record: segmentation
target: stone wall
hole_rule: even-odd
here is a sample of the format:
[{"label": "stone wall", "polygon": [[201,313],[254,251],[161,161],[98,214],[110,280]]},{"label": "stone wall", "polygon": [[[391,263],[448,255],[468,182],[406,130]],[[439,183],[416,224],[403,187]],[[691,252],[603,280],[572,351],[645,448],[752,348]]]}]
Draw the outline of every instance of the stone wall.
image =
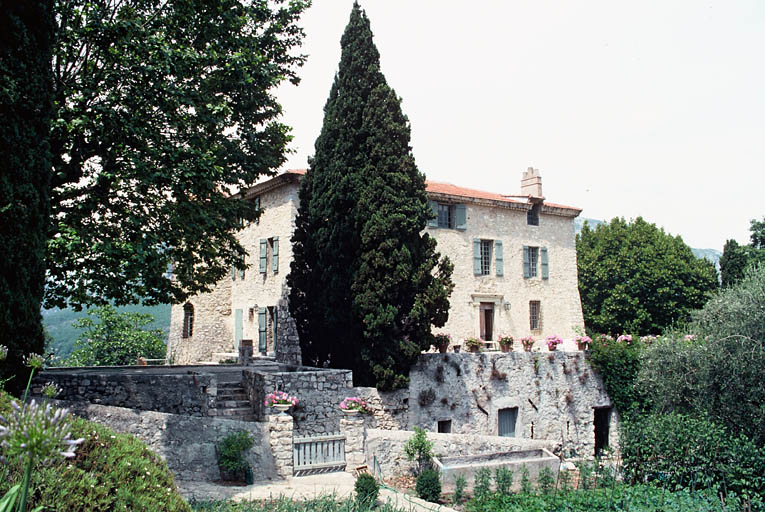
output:
[{"label": "stone wall", "polygon": [[[611,402],[598,375],[593,372],[583,352],[536,352],[532,353],[471,353],[423,354],[410,372],[409,425],[436,432],[439,421],[450,420],[452,433],[498,435],[498,413],[500,409],[518,407],[515,436],[524,439],[546,439],[554,442],[557,454],[561,449],[566,456],[592,456],[594,452],[594,408],[611,408]],[[618,415],[613,411],[609,427],[609,444],[615,447],[618,440],[617,431]]]},{"label": "stone wall", "polygon": [[[494,340],[499,333],[511,334],[517,339],[532,334],[542,347],[543,336],[557,334],[568,339],[575,335],[575,328],[584,328],[578,285],[573,217],[548,214],[543,209],[538,226],[527,225],[525,209],[466,203],[467,226],[465,230],[428,227],[427,232],[437,240],[439,252],[449,257],[454,265],[452,279],[455,285],[451,298],[451,306],[447,323],[437,331],[451,334],[455,343],[459,343],[467,337],[480,335],[479,307],[482,302],[494,304]],[[473,239],[500,240],[503,247],[503,276],[496,276],[496,255],[492,254],[490,276],[474,275]],[[523,278],[523,246],[548,248],[549,279],[541,279],[541,264],[537,277]],[[541,305],[541,330],[531,332],[529,320],[529,301],[539,301]]]},{"label": "stone wall", "polygon": [[[246,422],[214,418],[203,418],[90,404],[80,402],[56,401],[61,406],[70,408],[75,415],[109,426],[118,432],[134,435],[146,443],[148,447],[162,457],[179,480],[211,481],[220,479],[215,446],[229,433],[241,430],[249,432],[255,438],[255,444],[245,455],[252,468],[257,481],[270,480],[291,473],[291,468],[280,468],[271,450],[270,424],[266,423]],[[288,446],[292,447],[290,438]],[[277,437],[282,434],[278,430]]]},{"label": "stone wall", "polygon": [[96,404],[123,407],[132,409],[163,412],[191,416],[215,416],[218,376],[213,373],[202,373],[192,370],[185,373],[166,374],[153,372],[144,374],[133,371],[129,373],[114,369],[51,369],[41,372],[33,380],[32,394],[39,394],[43,383],[54,381],[62,391],[58,398],[64,400],[89,402]]},{"label": "stone wall", "polygon": [[[543,448],[552,449],[555,441],[492,436],[472,434],[443,434],[428,432],[426,437],[433,443],[433,453],[440,457],[449,457],[496,453],[518,450],[529,450]],[[392,431],[380,429],[366,429],[365,448],[368,466],[373,467],[375,459],[380,466],[384,478],[410,474],[414,464],[407,460],[404,450],[404,445],[414,435],[414,431]]]}]

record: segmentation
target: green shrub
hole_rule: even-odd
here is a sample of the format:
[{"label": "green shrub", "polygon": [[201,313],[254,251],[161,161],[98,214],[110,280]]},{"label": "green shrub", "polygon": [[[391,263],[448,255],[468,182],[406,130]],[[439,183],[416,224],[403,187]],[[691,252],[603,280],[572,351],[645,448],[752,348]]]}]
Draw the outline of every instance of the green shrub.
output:
[{"label": "green shrub", "polygon": [[473,495],[475,499],[480,500],[489,497],[491,493],[491,471],[487,468],[483,467],[477,471],[474,478]]},{"label": "green shrub", "polygon": [[644,408],[645,398],[636,384],[637,379],[640,368],[640,355],[644,345],[638,340],[638,336],[633,336],[633,341],[629,344],[612,340],[605,340],[600,336],[593,336],[593,341],[589,358],[593,367],[601,376],[606,390],[614,405],[621,414],[627,416],[632,410],[640,410]]},{"label": "green shrub", "polygon": [[[100,424],[74,417],[70,419],[72,438],[86,438],[77,449],[75,458],[55,463],[49,466],[39,466],[31,473],[30,500],[34,506],[43,506],[45,510],[79,511],[146,510],[162,512],[190,511],[189,506],[177,491],[172,474],[162,459],[148,449],[146,445],[133,436],[118,433]],[[0,497],[4,494],[24,477],[18,461],[10,461],[6,468],[7,474],[0,478]],[[0,414],[5,415],[9,412],[11,397],[0,391]]]},{"label": "green shrub", "polygon": [[670,489],[685,488],[693,489],[706,488],[716,490],[724,495],[732,492],[744,498],[765,495],[765,449],[758,447],[744,436],[732,436],[725,428],[706,419],[674,414],[654,414],[638,420],[623,422],[620,442],[625,478],[632,482],[655,481]]},{"label": "green shrub", "polygon": [[254,440],[249,432],[243,430],[239,430],[228,434],[218,445],[218,463],[225,473],[229,473],[229,478],[234,479],[238,478],[244,480],[244,474],[249,465],[243,453],[254,445]]},{"label": "green shrub", "polygon": [[534,492],[533,486],[529,477],[529,471],[525,464],[521,467],[521,474],[520,485],[522,493],[530,494]]},{"label": "green shrub", "polygon": [[552,472],[548,467],[545,467],[540,470],[538,477],[538,486],[541,493],[546,494],[550,493],[555,487],[555,479]]},{"label": "green shrub", "polygon": [[441,493],[441,485],[439,472],[433,469],[426,469],[420,473],[416,481],[416,492],[419,497],[427,501],[435,503],[439,501]]},{"label": "green shrub", "polygon": [[513,478],[513,473],[510,469],[501,467],[496,469],[495,474],[495,478],[496,492],[500,494],[508,494],[512,486]]},{"label": "green shrub", "polygon": [[453,503],[456,504],[460,503],[464,499],[465,495],[465,489],[467,484],[465,476],[461,474],[455,480],[455,488],[453,496]]},{"label": "green shrub", "polygon": [[356,493],[356,499],[361,508],[365,509],[371,507],[376,502],[379,491],[379,484],[373,476],[369,474],[360,474],[356,480],[354,488]]},{"label": "green shrub", "polygon": [[426,431],[419,427],[415,426],[413,436],[404,444],[404,451],[409,461],[416,461],[415,473],[418,475],[424,470],[431,466],[433,442],[427,439]]},{"label": "green shrub", "polygon": [[[334,495],[324,495],[312,499],[302,500],[296,500],[286,497],[271,498],[266,500],[250,501],[205,501],[192,503],[192,509],[196,512],[359,512],[358,502],[353,498],[340,499]],[[388,503],[376,507],[375,512],[411,512],[410,508],[398,508]]]}]

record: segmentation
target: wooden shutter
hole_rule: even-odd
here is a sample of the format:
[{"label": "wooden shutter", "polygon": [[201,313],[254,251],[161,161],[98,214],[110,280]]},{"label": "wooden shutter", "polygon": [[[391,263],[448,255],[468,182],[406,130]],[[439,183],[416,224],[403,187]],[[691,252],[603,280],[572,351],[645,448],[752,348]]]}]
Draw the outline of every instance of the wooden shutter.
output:
[{"label": "wooden shutter", "polygon": [[272,320],[272,327],[273,339],[274,347],[276,347],[278,328],[278,306],[274,306],[272,310],[273,311]]},{"label": "wooden shutter", "polygon": [[495,260],[496,274],[498,276],[503,276],[503,249],[502,242],[497,239],[494,243]]},{"label": "wooden shutter", "polygon": [[235,348],[238,351],[240,343],[243,337],[243,309],[236,309],[235,312],[234,340]]},{"label": "wooden shutter", "polygon": [[455,208],[456,216],[456,229],[461,230],[466,230],[466,205],[462,204],[457,204]]},{"label": "wooden shutter", "polygon": [[438,227],[438,203],[435,201],[429,201],[429,204],[431,208],[434,218],[430,219],[428,222],[428,227]]},{"label": "wooden shutter", "polygon": [[473,239],[474,265],[474,275],[481,275],[481,239]]},{"label": "wooden shutter", "polygon": [[261,307],[258,312],[258,316],[259,350],[260,353],[265,354],[267,350],[267,335],[267,308]]},{"label": "wooden shutter", "polygon": [[523,278],[530,278],[530,265],[529,246],[523,246]]},{"label": "wooden shutter", "polygon": [[259,270],[261,274],[265,274],[267,269],[267,239],[260,239],[259,258]]},{"label": "wooden shutter", "polygon": [[546,247],[541,247],[541,261],[542,279],[549,279],[548,251]]},{"label": "wooden shutter", "polygon": [[278,273],[278,255],[279,237],[273,237],[272,265],[272,269],[274,274]]}]

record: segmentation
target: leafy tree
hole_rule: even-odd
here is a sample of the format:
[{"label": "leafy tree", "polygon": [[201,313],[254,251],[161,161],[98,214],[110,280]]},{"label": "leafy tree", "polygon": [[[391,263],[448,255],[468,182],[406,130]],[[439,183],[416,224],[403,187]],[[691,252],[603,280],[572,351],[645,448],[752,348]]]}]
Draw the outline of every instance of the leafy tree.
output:
[{"label": "leafy tree", "polygon": [[758,249],[765,249],[765,216],[762,221],[758,221],[755,219],[750,220],[750,239],[752,247]]},{"label": "leafy tree", "polygon": [[748,257],[746,248],[739,245],[736,240],[726,240],[722,255],[719,261],[722,287],[726,287],[732,285],[742,277],[747,264]]},{"label": "leafy tree", "polygon": [[44,342],[40,311],[40,303],[44,292],[45,248],[49,211],[48,187],[51,162],[49,136],[52,102],[52,83],[50,70],[53,36],[53,13],[51,1],[30,0],[26,2],[0,2],[0,298],[0,343],[9,349],[8,357],[0,366],[0,381],[13,375],[17,377],[8,383],[8,388],[17,391],[24,388],[22,356],[29,352],[42,353]]},{"label": "leafy tree", "polygon": [[296,318],[305,363],[353,369],[357,383],[387,389],[407,386],[408,370],[420,352],[432,344],[431,325],[441,326],[447,321],[452,267],[447,258],[439,260],[435,240],[422,233],[431,214],[425,194],[424,176],[418,172],[410,147],[410,126],[400,107],[400,101],[380,71],[379,54],[373,42],[368,17],[356,3],[341,41],[342,53],[339,68],[326,105],[323,128],[316,142],[316,151],[300,189],[300,202],[293,241],[294,258],[289,277],[291,314]]},{"label": "leafy tree", "polygon": [[[233,234],[242,219],[253,220],[259,215],[250,202],[229,200],[229,190],[250,185],[261,175],[271,173],[283,163],[289,129],[276,120],[282,111],[271,91],[282,80],[298,81],[295,71],[304,59],[292,51],[304,36],[295,23],[310,1],[262,2],[183,0],[154,1],[146,0],[59,0],[56,4],[57,37],[52,64],[55,87],[52,138],[53,165],[51,201],[54,221],[48,234],[48,276],[46,305],[116,304],[178,302],[190,294],[207,290],[225,275],[232,264],[240,265],[243,249]],[[166,270],[172,261],[176,278],[171,280]]]},{"label": "leafy tree", "polygon": [[657,333],[676,322],[687,320],[690,311],[701,307],[718,284],[716,272],[713,265],[707,260],[696,258],[679,236],[674,237],[639,217],[630,223],[621,218],[615,218],[610,223],[599,225],[593,231],[586,223],[577,239],[578,279],[585,323],[590,330],[616,335],[623,332],[644,333]]},{"label": "leafy tree", "polygon": [[[165,357],[166,347],[163,340],[164,334],[161,329],[149,330],[143,328],[154,320],[151,315],[125,312],[119,313],[112,305],[106,305],[87,312],[89,317],[80,319],[76,323],[76,327],[85,329],[76,342],[76,347],[67,362],[67,366],[93,366],[134,365],[139,357],[150,359],[160,359]],[[92,317],[98,317],[97,323]]]}]

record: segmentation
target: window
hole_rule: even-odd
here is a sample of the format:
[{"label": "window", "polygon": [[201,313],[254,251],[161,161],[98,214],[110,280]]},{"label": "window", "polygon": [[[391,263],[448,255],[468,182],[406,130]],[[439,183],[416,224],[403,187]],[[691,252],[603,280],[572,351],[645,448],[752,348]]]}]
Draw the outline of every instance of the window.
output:
[{"label": "window", "polygon": [[493,245],[491,240],[481,240],[480,255],[481,260],[480,269],[480,275],[489,275],[491,270],[491,255],[492,245]]},{"label": "window", "polygon": [[194,308],[192,304],[186,303],[183,308],[184,316],[183,320],[182,337],[184,338],[188,338],[192,337],[193,333],[194,315]]},{"label": "window", "polygon": [[278,273],[279,236],[266,239],[260,239],[259,264],[259,272],[262,274],[266,274],[269,260],[271,261],[271,267],[274,274]]},{"label": "window", "polygon": [[524,278],[530,278],[537,277],[540,273],[540,266],[542,279],[549,279],[548,251],[546,247],[535,247],[523,246],[523,268]]},{"label": "window", "polygon": [[530,330],[541,330],[541,305],[540,301],[529,301],[529,308]]},{"label": "window", "polygon": [[513,407],[511,408],[506,408],[498,410],[497,421],[498,419],[498,435],[506,437],[515,437],[516,427],[518,412],[518,407]]},{"label": "window", "polygon": [[490,275],[492,271],[492,257],[495,257],[495,272],[497,276],[503,276],[503,255],[502,242],[498,240],[493,240],[473,239],[473,246],[474,268],[474,275]]},{"label": "window", "polygon": [[541,203],[537,203],[532,205],[531,209],[527,211],[527,225],[539,226],[539,214],[541,207]]},{"label": "window", "polygon": [[434,228],[444,228],[462,230],[466,230],[466,206],[463,204],[457,204],[443,203],[435,201],[429,201],[433,214],[433,218],[429,221],[428,226]]},{"label": "window", "polygon": [[440,433],[451,433],[451,427],[452,421],[450,420],[442,420],[437,422],[437,432]]}]

